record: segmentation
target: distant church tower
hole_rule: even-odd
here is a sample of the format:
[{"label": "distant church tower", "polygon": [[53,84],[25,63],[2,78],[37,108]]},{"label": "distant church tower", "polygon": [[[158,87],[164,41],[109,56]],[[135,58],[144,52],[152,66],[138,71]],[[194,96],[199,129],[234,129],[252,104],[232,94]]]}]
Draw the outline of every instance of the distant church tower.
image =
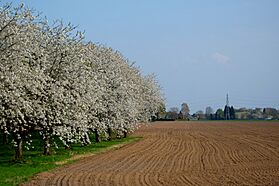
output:
[{"label": "distant church tower", "polygon": [[231,119],[230,116],[230,110],[229,101],[229,97],[227,93],[226,98],[226,105],[224,111],[225,120],[230,120]]}]

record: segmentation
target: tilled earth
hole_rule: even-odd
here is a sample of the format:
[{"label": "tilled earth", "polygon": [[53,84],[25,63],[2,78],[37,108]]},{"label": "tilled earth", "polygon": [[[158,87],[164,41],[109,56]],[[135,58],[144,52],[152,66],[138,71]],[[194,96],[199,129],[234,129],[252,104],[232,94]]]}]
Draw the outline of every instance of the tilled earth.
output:
[{"label": "tilled earth", "polygon": [[177,122],[157,122],[144,127],[137,131],[135,135],[145,137],[141,141],[123,147],[119,149],[85,158],[73,164],[61,167],[51,172],[38,174],[31,182],[25,185],[65,185],[73,186],[94,185],[98,186],[115,185],[126,185],[130,186],[143,185],[165,185],[170,186],[177,185],[181,186],[190,185],[198,185],[202,186],[213,185],[270,185],[279,186],[279,123],[273,122]]}]

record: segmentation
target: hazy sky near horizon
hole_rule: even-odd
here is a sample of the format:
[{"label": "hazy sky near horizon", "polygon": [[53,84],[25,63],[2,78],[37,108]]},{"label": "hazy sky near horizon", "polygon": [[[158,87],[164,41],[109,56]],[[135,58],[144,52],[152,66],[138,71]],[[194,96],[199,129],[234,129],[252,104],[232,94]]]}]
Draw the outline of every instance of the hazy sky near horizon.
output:
[{"label": "hazy sky near horizon", "polygon": [[244,107],[252,108],[257,107],[274,107],[279,108],[279,0],[273,0],[151,0],[143,0],[139,1],[133,0],[48,0],[16,0],[15,3],[22,2],[42,13],[51,21],[58,19],[77,25],[79,30],[85,30],[86,40],[100,43],[118,50],[126,57],[140,66],[144,74],[155,73],[166,97],[167,108],[178,107],[184,102],[188,103],[192,113],[198,110],[205,110],[206,105],[215,108],[224,107],[226,95],[228,92],[231,105],[237,108]]}]

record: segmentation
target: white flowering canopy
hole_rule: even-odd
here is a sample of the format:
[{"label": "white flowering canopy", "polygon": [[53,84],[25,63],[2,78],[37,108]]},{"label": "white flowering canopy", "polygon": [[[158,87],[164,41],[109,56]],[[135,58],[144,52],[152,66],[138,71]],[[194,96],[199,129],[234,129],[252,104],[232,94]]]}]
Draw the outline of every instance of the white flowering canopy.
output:
[{"label": "white flowering canopy", "polygon": [[86,135],[91,130],[106,131],[110,129],[117,131],[121,134],[123,132],[132,131],[137,128],[137,123],[148,121],[157,111],[164,101],[161,94],[161,89],[153,75],[142,76],[139,69],[131,63],[117,51],[103,46],[85,42],[83,38],[83,33],[79,32],[70,24],[65,25],[60,20],[50,25],[45,18],[35,15],[30,9],[25,9],[23,5],[16,7],[6,5],[0,8],[0,127],[4,131],[20,138],[32,129],[40,129],[45,136],[58,135],[61,139],[74,140]]}]

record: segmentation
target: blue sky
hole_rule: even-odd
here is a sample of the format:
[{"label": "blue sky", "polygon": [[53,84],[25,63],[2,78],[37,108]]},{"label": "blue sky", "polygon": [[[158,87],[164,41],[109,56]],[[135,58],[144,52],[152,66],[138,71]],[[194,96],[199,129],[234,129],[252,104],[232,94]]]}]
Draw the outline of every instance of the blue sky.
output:
[{"label": "blue sky", "polygon": [[49,20],[61,19],[66,22],[78,25],[80,30],[85,30],[86,40],[101,43],[120,51],[125,56],[140,66],[144,74],[155,73],[166,97],[167,107],[179,106],[184,102],[188,103],[192,113],[198,110],[204,110],[206,106],[212,106],[215,110],[220,107],[224,107],[226,95],[229,92],[230,102],[235,108],[244,107],[252,108],[257,107],[275,107],[279,110],[279,36],[279,0],[160,0],[143,0],[139,1],[133,0],[58,0],[22,0],[17,2],[22,2],[47,16]]}]

